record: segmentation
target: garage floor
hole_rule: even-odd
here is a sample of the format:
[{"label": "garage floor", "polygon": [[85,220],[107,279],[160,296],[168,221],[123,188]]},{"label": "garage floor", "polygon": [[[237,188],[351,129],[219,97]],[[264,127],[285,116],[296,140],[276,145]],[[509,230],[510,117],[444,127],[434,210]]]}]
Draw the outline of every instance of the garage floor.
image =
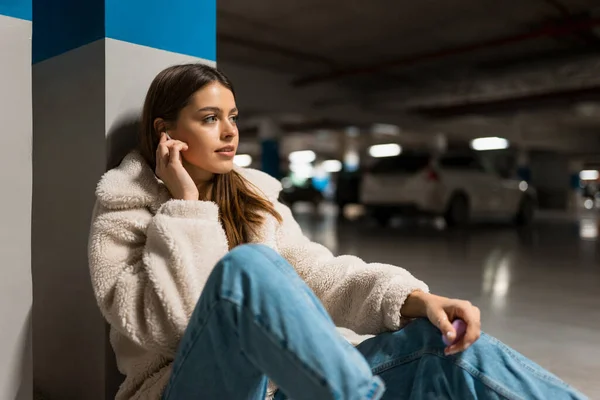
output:
[{"label": "garage floor", "polygon": [[462,232],[445,230],[427,222],[404,225],[399,221],[387,228],[381,228],[366,221],[337,223],[334,209],[323,205],[319,216],[299,205],[296,209],[297,218],[308,236],[332,249],[337,254],[354,254],[368,261],[384,262],[402,266],[429,284],[432,292],[446,296],[468,299],[481,308],[484,331],[500,339],[570,383],[593,399],[600,399],[600,239],[598,235],[600,220],[597,211],[570,216],[562,214],[542,215],[531,229],[520,231],[510,226],[501,224],[478,224]]}]

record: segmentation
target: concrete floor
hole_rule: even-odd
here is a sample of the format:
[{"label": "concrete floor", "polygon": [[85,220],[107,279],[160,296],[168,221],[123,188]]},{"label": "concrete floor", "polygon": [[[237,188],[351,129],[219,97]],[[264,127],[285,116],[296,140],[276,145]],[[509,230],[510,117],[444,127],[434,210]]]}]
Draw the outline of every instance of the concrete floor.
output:
[{"label": "concrete floor", "polygon": [[384,262],[404,267],[429,284],[431,291],[437,294],[470,300],[482,309],[483,330],[498,338],[571,384],[593,399],[600,399],[600,239],[598,235],[600,220],[598,212],[591,212],[570,216],[561,214],[541,215],[531,229],[519,230],[505,224],[479,224],[462,231],[446,230],[429,222],[380,228],[368,221],[338,222],[332,207],[324,206],[318,216],[299,205],[295,209],[297,218],[307,235],[328,247],[336,254],[354,254],[368,261]]}]

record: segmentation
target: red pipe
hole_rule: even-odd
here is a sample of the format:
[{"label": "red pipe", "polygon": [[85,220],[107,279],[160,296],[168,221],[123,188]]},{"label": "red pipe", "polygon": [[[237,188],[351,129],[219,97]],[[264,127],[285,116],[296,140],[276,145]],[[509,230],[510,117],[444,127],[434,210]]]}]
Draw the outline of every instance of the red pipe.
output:
[{"label": "red pipe", "polygon": [[430,53],[424,53],[405,58],[398,59],[374,65],[351,68],[343,70],[339,70],[323,74],[318,74],[297,79],[292,83],[296,86],[304,86],[320,82],[337,79],[348,76],[374,73],[378,71],[395,67],[411,65],[426,61],[458,55],[485,49],[493,48],[545,37],[559,37],[571,34],[575,32],[588,30],[596,26],[600,25],[600,18],[590,18],[557,25],[550,25],[527,33],[509,36],[501,38],[453,48]]}]

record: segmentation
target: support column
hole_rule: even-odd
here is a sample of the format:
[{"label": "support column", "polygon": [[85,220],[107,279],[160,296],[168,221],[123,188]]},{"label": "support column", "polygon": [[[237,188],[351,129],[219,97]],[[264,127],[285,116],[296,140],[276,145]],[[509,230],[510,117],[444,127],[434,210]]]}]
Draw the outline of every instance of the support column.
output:
[{"label": "support column", "polygon": [[31,323],[32,290],[31,271],[31,200],[32,170],[31,147],[32,134],[31,95],[31,0],[0,1],[0,119],[2,126],[0,133],[3,155],[0,159],[0,186],[3,192],[0,201],[0,399],[28,400],[32,398]]},{"label": "support column", "polygon": [[280,162],[280,154],[279,154],[281,131],[279,126],[271,119],[266,118],[261,121],[259,125],[259,139],[261,143],[261,169],[276,179],[281,179]]},{"label": "support column", "polygon": [[567,156],[556,152],[540,151],[530,151],[529,157],[531,172],[531,182],[538,194],[538,201],[540,208],[551,209],[566,210],[568,206],[570,189],[569,188],[569,182],[570,178],[568,160]]},{"label": "support column", "polygon": [[144,1],[89,0],[84,2],[33,0],[33,80],[34,132],[33,149],[34,171],[33,200],[33,227],[34,329],[33,336],[35,352],[34,369],[35,384],[40,393],[51,399],[111,399],[119,383],[104,321],[100,314],[91,288],[87,256],[87,244],[96,184],[107,168],[115,165],[135,144],[135,130],[144,97],[151,81],[159,71],[170,65],[188,62],[203,62],[214,64],[216,57],[216,0]]},{"label": "support column", "polygon": [[581,160],[575,159],[571,159],[569,162],[569,185],[570,189],[569,194],[569,209],[573,211],[578,211],[583,203],[583,196],[581,184],[580,173],[584,168],[584,164]]},{"label": "support column", "polygon": [[342,162],[342,169],[338,175],[336,183],[335,201],[338,206],[338,214],[341,218],[345,216],[345,207],[349,204],[357,204],[360,202],[359,183],[360,179],[359,172],[361,161],[361,147],[360,128],[351,126],[345,129],[343,135],[340,139],[340,151],[339,155]]},{"label": "support column", "polygon": [[342,141],[342,148],[343,154],[340,156],[343,164],[343,173],[354,173],[360,168],[360,144],[360,129],[357,127],[349,127],[344,131],[344,135]]},{"label": "support column", "polygon": [[529,155],[528,151],[524,148],[519,148],[517,151],[517,160],[516,164],[517,170],[517,174],[518,178],[530,184],[531,180],[531,170],[530,165]]}]

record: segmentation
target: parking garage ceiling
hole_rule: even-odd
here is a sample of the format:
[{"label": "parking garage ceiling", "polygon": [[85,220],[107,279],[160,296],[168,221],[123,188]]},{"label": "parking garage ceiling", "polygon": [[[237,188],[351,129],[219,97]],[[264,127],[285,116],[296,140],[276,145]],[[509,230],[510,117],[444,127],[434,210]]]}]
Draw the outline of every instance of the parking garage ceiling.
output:
[{"label": "parking garage ceiling", "polygon": [[220,0],[218,4],[218,62],[235,63],[288,74],[290,87],[299,92],[320,85],[333,85],[341,89],[337,98],[330,92],[312,100],[319,108],[349,103],[369,112],[420,118],[437,130],[452,132],[471,129],[484,119],[490,124],[498,122],[498,129],[518,126],[520,131],[548,132],[552,135],[567,135],[600,144],[600,3],[596,0],[537,0],[515,1],[480,0],[424,0],[420,2],[308,0],[291,0],[284,2],[269,0]]}]

